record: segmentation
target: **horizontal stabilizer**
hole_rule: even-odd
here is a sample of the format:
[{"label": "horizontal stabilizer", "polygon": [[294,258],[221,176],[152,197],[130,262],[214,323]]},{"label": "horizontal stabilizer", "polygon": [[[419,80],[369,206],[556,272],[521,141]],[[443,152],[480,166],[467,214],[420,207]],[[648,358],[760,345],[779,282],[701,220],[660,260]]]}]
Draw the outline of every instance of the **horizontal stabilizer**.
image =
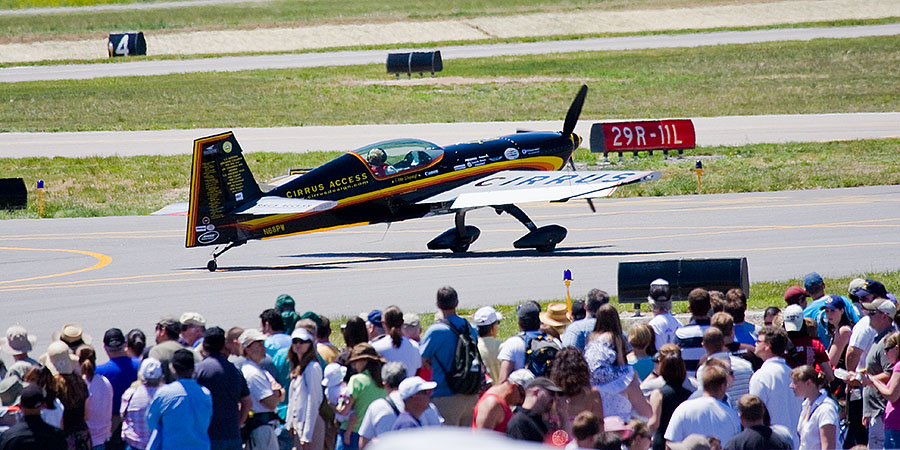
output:
[{"label": "horizontal stabilizer", "polygon": [[640,182],[657,180],[661,173],[652,171],[554,171],[550,172],[534,171],[501,171],[481,178],[418,202],[422,204],[452,202],[451,209],[460,209],[533,202],[554,202],[565,201],[576,198],[591,198],[610,196],[618,186]]},{"label": "horizontal stabilizer", "polygon": [[297,198],[290,198],[270,196],[264,196],[255,201],[246,204],[231,212],[231,214],[243,214],[260,215],[283,214],[308,213],[324,211],[333,208],[338,205],[336,201],[327,201]]}]

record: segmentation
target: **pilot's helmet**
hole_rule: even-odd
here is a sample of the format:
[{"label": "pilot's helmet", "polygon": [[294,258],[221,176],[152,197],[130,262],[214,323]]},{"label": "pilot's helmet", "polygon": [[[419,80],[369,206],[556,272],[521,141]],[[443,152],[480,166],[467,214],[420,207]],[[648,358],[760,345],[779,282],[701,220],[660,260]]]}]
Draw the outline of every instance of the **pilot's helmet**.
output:
[{"label": "pilot's helmet", "polygon": [[374,148],[369,151],[367,158],[369,164],[373,166],[380,165],[384,164],[386,160],[386,154],[384,150],[380,148]]}]

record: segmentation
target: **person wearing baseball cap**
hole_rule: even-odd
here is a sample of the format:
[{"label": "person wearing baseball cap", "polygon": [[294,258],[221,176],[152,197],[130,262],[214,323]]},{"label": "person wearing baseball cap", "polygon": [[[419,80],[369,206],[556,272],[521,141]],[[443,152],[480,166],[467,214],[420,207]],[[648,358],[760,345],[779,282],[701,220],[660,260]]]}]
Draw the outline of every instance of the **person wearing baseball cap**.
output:
[{"label": "person wearing baseball cap", "polygon": [[392,430],[402,430],[406,429],[419,428],[423,426],[420,418],[425,411],[429,408],[432,390],[437,387],[437,383],[430,381],[426,381],[416,375],[405,379],[400,383],[398,391],[404,402],[405,411],[397,417]]},{"label": "person wearing baseball cap", "polygon": [[804,288],[809,294],[811,299],[817,300],[825,296],[825,292],[826,288],[824,280],[818,273],[812,272],[804,275],[803,280]]},{"label": "person wearing baseball cap", "polygon": [[829,383],[834,379],[833,370],[825,347],[818,339],[814,339],[807,333],[803,309],[797,304],[787,306],[783,312],[784,326],[796,353],[797,358],[787,358],[786,362],[792,369],[804,365],[818,365]]},{"label": "person wearing baseball cap", "polygon": [[44,390],[34,383],[24,388],[21,394],[20,408],[24,419],[10,428],[0,436],[0,449],[26,449],[63,450],[67,448],[66,436],[61,430],[46,423],[40,415],[45,399]]},{"label": "person wearing baseball cap", "polygon": [[283,388],[271,376],[258,365],[266,356],[266,349],[264,345],[266,337],[262,332],[256,329],[247,329],[239,336],[238,341],[243,349],[243,353],[247,360],[240,369],[247,384],[252,404],[253,419],[247,421],[244,425],[244,433],[250,432],[249,448],[277,448],[277,442],[275,427],[279,422],[275,410],[278,404],[284,399],[285,393]]},{"label": "person wearing baseball cap", "polygon": [[517,316],[520,333],[510,337],[501,345],[498,357],[500,364],[500,373],[497,381],[503,381],[514,371],[525,367],[526,355],[528,349],[534,340],[540,340],[555,344],[557,348],[562,348],[562,343],[557,339],[553,338],[540,330],[541,322],[540,315],[542,307],[535,301],[528,301],[518,306]]},{"label": "person wearing baseball cap", "polygon": [[806,290],[799,286],[791,286],[785,291],[784,295],[784,299],[787,305],[799,305],[803,310],[807,305],[807,299],[810,298],[810,294]]},{"label": "person wearing baseball cap", "polygon": [[484,365],[494,384],[499,384],[500,362],[498,358],[501,342],[496,337],[499,332],[499,323],[503,316],[491,306],[486,306],[477,310],[474,315],[473,319],[478,330],[479,339],[477,345]]},{"label": "person wearing baseball cap", "polygon": [[122,396],[122,407],[117,413],[121,412],[122,420],[122,429],[121,436],[125,443],[133,448],[146,448],[151,435],[147,424],[147,410],[151,401],[163,379],[163,370],[160,361],[148,357],[142,361],[138,371],[138,378],[139,382],[126,389]]},{"label": "person wearing baseball cap", "polygon": [[209,390],[213,401],[212,420],[207,433],[213,448],[233,448],[242,442],[240,428],[240,424],[245,421],[252,405],[247,382],[239,369],[227,359],[223,351],[225,347],[225,331],[217,325],[204,330],[202,346],[207,356],[195,366],[194,377],[198,384]]},{"label": "person wearing baseball cap", "polygon": [[529,369],[520,369],[513,372],[504,382],[496,384],[483,393],[475,407],[472,428],[490,429],[498,432],[505,433],[509,422],[513,415],[512,408],[521,405],[525,398],[525,388],[535,377]]},{"label": "person wearing baseball cap", "polygon": [[537,442],[543,442],[554,430],[548,420],[549,415],[554,413],[559,417],[561,430],[571,433],[567,411],[560,411],[560,406],[566,403],[560,395],[563,391],[547,377],[536,377],[525,386],[525,398],[521,407],[517,409],[507,425],[506,435],[513,439]]},{"label": "person wearing baseball cap", "polygon": [[197,348],[202,344],[202,340],[206,329],[206,321],[203,316],[196,312],[186,312],[181,316],[179,321],[182,327],[179,339],[179,342],[187,347],[193,348]]},{"label": "person wearing baseball cap", "polygon": [[649,305],[654,316],[648,324],[654,331],[655,340],[654,344],[657,349],[668,343],[675,343],[675,332],[684,325],[671,313],[672,306],[670,289],[668,281],[660,278],[655,280],[651,283],[648,298]]},{"label": "person wearing baseball cap", "polygon": [[133,361],[126,351],[126,340],[121,328],[110,328],[104,333],[103,346],[110,360],[96,367],[96,373],[107,378],[112,386],[113,390],[113,410],[111,434],[111,440],[120,443],[121,439],[121,428],[122,422],[120,414],[121,399],[123,394],[137,379],[138,373]]}]

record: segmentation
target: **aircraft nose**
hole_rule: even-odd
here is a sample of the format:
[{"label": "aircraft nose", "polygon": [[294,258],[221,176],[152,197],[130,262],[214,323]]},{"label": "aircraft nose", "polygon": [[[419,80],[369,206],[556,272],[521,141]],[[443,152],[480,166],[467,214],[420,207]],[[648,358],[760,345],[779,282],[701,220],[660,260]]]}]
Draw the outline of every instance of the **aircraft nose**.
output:
[{"label": "aircraft nose", "polygon": [[573,132],[572,137],[574,145],[573,150],[579,148],[582,142],[582,138],[578,135],[574,133]]}]

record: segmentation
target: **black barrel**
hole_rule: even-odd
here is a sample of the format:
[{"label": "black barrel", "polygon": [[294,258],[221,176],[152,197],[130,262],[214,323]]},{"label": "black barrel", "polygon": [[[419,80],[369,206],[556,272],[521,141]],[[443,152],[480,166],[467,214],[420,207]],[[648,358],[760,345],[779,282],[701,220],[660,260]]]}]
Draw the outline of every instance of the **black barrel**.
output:
[{"label": "black barrel", "polygon": [[0,209],[8,210],[25,209],[27,206],[27,195],[26,186],[22,178],[6,178],[0,180]]},{"label": "black barrel", "polygon": [[741,288],[749,298],[749,280],[747,258],[722,258],[720,259],[689,259],[619,263],[618,272],[618,294],[620,303],[642,303],[647,301],[650,283],[657,278],[666,279],[669,283],[673,301],[686,300],[691,290],[697,287],[725,292],[733,288]]}]

